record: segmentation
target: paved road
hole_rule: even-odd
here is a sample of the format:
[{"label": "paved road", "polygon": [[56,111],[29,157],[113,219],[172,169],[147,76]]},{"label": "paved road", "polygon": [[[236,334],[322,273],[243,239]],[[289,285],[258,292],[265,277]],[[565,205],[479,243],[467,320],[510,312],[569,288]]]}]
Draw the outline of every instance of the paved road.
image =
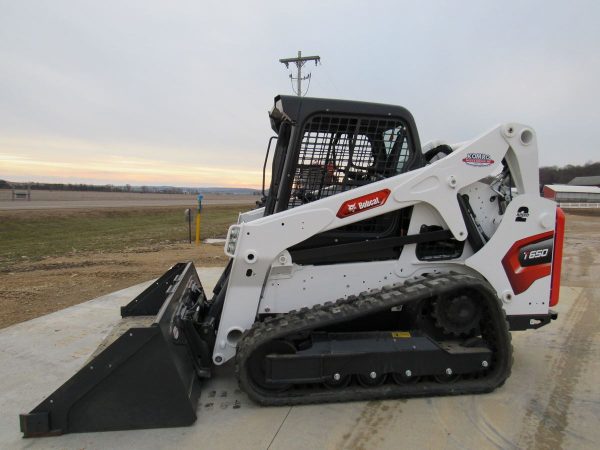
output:
[{"label": "paved road", "polygon": [[[76,371],[119,318],[118,307],[132,299],[146,284],[131,288],[36,319],[0,331],[0,448],[133,448],[156,449],[168,448],[213,449],[374,449],[429,448],[461,449],[524,448],[554,449],[565,448],[596,448],[600,438],[600,382],[600,335],[598,326],[600,294],[596,281],[580,283],[573,277],[573,287],[562,287],[558,321],[542,329],[513,333],[515,356],[513,372],[505,386],[488,395],[364,402],[294,407],[258,407],[238,390],[231,367],[225,367],[204,387],[198,410],[198,420],[192,427],[154,430],[76,434],[50,438],[22,440],[18,428],[17,414],[29,410]],[[200,274],[208,292],[220,273],[219,269],[203,269]],[[571,259],[568,271],[580,270],[591,281],[588,268]]]},{"label": "paved road", "polygon": [[[0,210],[33,210],[56,209],[85,209],[108,208],[125,208],[148,207],[175,206],[180,206],[195,207],[197,203],[193,200],[178,199],[166,200],[94,200],[52,201],[21,201],[17,202],[9,201],[0,201]],[[246,199],[226,198],[228,199],[211,199],[203,200],[203,205],[219,205],[252,203],[256,200],[250,201]]]}]

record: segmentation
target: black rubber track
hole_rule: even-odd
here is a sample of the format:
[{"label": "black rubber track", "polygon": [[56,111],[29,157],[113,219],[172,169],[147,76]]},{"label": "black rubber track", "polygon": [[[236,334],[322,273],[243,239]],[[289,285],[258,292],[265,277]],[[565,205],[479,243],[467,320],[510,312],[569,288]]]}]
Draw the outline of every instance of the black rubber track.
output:
[{"label": "black rubber track", "polygon": [[[417,278],[403,283],[399,283],[332,302],[303,309],[255,323],[242,337],[238,344],[236,358],[236,372],[240,386],[254,402],[264,405],[287,405],[410,397],[488,393],[502,385],[510,374],[512,363],[512,351],[511,338],[505,314],[497,295],[486,281],[470,275],[448,273]],[[327,389],[323,384],[299,385],[283,392],[273,391],[259,387],[252,379],[247,369],[249,359],[254,351],[269,341],[352,320],[377,312],[388,311],[393,307],[466,290],[477,293],[482,302],[482,333],[494,351],[491,365],[485,372],[471,378],[462,378],[453,383],[443,384],[427,380],[405,385],[390,383],[375,387],[365,387],[355,384],[339,389]]]}]

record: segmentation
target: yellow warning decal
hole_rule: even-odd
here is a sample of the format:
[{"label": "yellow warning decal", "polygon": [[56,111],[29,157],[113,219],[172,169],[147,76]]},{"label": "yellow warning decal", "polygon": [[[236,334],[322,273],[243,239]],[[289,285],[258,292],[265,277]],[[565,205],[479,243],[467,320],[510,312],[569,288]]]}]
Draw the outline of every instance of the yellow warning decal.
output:
[{"label": "yellow warning decal", "polygon": [[397,331],[391,333],[393,338],[410,338],[411,336],[410,332],[406,331]]}]

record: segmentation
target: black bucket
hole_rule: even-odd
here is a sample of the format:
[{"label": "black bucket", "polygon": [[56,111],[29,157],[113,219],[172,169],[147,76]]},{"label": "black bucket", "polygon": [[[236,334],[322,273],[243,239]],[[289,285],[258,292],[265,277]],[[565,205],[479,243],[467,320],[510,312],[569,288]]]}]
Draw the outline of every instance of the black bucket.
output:
[{"label": "black bucket", "polygon": [[73,432],[87,432],[184,426],[192,424],[196,419],[196,407],[200,392],[200,382],[195,358],[183,330],[179,330],[176,325],[181,303],[189,302],[191,297],[205,301],[205,295],[194,266],[191,262],[177,264],[127,305],[121,308],[122,320],[83,367],[71,378],[29,413],[20,415],[20,427],[25,437],[56,435]]}]

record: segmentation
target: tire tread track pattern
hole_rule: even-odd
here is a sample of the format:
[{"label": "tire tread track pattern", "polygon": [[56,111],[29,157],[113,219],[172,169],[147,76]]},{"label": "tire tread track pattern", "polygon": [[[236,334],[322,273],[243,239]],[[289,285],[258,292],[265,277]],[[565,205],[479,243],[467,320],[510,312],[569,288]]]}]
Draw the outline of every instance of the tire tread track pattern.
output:
[{"label": "tire tread track pattern", "polygon": [[[493,288],[483,279],[474,276],[452,273],[428,275],[345,298],[302,309],[254,323],[252,327],[245,331],[238,344],[235,362],[235,369],[240,387],[258,404],[275,406],[413,397],[487,393],[503,385],[510,374],[513,359],[510,333],[504,310]],[[484,304],[482,321],[486,327],[485,333],[494,353],[492,363],[483,376],[462,379],[450,384],[442,384],[431,381],[423,381],[413,384],[402,385],[390,383],[374,387],[365,387],[354,385],[334,390],[326,389],[322,384],[298,385],[286,392],[277,392],[264,389],[254,383],[248,369],[248,363],[254,351],[270,341],[359,318],[374,313],[389,310],[394,307],[454,292],[464,292],[465,290],[476,291]]]}]

